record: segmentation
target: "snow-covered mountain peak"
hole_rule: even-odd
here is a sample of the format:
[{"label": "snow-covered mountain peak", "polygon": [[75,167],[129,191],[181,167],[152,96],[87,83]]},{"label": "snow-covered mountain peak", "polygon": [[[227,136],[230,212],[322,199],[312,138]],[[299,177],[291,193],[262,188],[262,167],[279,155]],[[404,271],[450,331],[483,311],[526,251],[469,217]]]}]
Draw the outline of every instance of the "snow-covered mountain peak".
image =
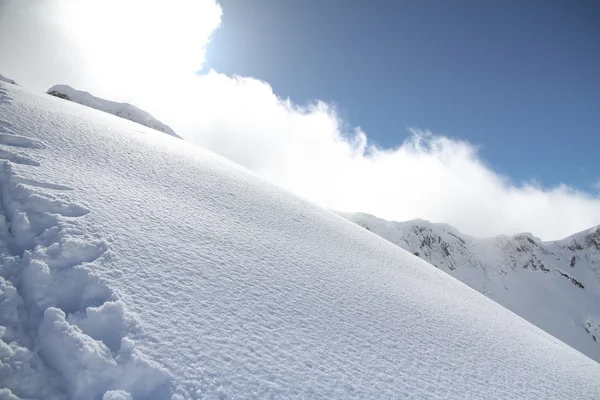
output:
[{"label": "snow-covered mountain peak", "polygon": [[537,242],[539,243],[543,241],[539,238],[535,236],[530,232],[520,232],[520,233],[513,235],[512,238],[516,240],[526,240],[533,243],[533,242]]},{"label": "snow-covered mountain peak", "polygon": [[572,235],[564,239],[556,242],[561,246],[566,247],[572,250],[572,251],[589,249],[590,248],[595,248],[596,250],[600,250],[600,224],[590,229],[585,230]]},{"label": "snow-covered mountain peak", "polygon": [[94,96],[88,92],[77,90],[67,85],[55,85],[48,90],[47,93],[54,96],[71,101],[133,121],[140,124],[176,137],[181,138],[167,125],[159,121],[150,114],[128,103],[120,103],[107,100]]}]

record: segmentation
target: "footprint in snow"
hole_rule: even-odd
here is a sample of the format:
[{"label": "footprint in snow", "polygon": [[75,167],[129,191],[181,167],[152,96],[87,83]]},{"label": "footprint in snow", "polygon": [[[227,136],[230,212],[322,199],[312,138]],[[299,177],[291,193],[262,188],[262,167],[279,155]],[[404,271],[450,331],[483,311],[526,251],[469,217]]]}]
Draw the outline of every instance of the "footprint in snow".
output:
[{"label": "footprint in snow", "polygon": [[42,149],[46,147],[41,141],[22,136],[12,134],[0,133],[0,144],[16,147],[25,148],[38,149]]},{"label": "footprint in snow", "polygon": [[6,160],[14,163],[19,164],[34,166],[40,166],[39,162],[36,161],[28,157],[24,154],[20,154],[5,150],[0,148],[0,160]]}]

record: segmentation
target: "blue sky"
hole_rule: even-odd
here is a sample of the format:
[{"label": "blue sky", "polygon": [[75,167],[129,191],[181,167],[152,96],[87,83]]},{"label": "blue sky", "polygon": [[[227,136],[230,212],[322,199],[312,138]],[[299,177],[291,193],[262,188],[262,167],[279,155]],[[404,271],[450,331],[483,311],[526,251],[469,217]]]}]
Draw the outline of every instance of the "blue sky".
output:
[{"label": "blue sky", "polygon": [[361,126],[371,140],[385,147],[397,147],[408,135],[406,127],[416,127],[481,145],[480,155],[497,171],[517,182],[534,179],[545,187],[563,182],[580,189],[593,191],[599,176],[600,118],[600,3],[592,1],[379,1],[307,0],[303,1],[277,0],[234,1],[219,0],[223,10],[222,25],[214,34],[207,51],[206,69],[258,78],[269,83],[277,95],[301,103],[317,99],[335,103],[343,116],[351,125]]}]

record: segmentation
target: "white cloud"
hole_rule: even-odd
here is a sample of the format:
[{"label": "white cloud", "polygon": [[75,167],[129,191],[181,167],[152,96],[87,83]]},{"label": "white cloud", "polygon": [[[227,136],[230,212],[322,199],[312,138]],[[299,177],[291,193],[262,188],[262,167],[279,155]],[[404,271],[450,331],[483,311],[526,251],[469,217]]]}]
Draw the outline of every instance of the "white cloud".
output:
[{"label": "white cloud", "polygon": [[[230,77],[214,72],[198,76],[190,72],[203,61],[203,49],[211,33],[220,23],[220,8],[211,0],[193,4],[180,28],[164,33],[171,39],[150,41],[146,36],[131,32],[130,26],[147,31],[176,20],[177,14],[169,16],[155,10],[143,13],[143,23],[137,23],[136,8],[125,8],[125,17],[115,24],[118,34],[92,36],[93,48],[82,47],[81,35],[88,35],[85,11],[69,11],[85,19],[75,24],[63,21],[66,14],[53,15],[61,29],[42,28],[44,44],[35,45],[55,63],[50,47],[70,50],[71,68],[65,69],[56,64],[47,70],[35,64],[37,56],[26,55],[18,49],[35,39],[27,30],[36,12],[11,13],[10,38],[19,38],[16,46],[6,35],[2,26],[7,19],[0,20],[0,50],[4,56],[0,61],[0,71],[25,85],[42,80],[36,74],[43,74],[45,88],[57,83],[66,83],[115,100],[129,101],[144,108],[171,126],[188,140],[210,149],[260,174],[269,180],[325,207],[339,210],[368,212],[387,219],[402,220],[420,218],[449,223],[467,233],[476,235],[513,234],[527,230],[544,239],[557,239],[600,223],[600,197],[580,192],[563,185],[552,188],[542,188],[532,183],[516,184],[495,172],[480,159],[476,146],[460,140],[415,131],[396,149],[382,149],[370,144],[365,133],[358,128],[348,132],[333,106],[319,102],[304,107],[278,98],[267,83],[252,78]],[[18,73],[2,69],[18,63],[26,68]],[[102,57],[90,56],[89,49],[100,48]],[[185,38],[175,50],[170,45],[179,38]],[[193,23],[198,12],[205,16],[198,19],[201,28]],[[109,73],[97,69],[99,65],[107,66]],[[48,0],[39,3],[54,10]],[[138,46],[136,51],[128,52],[129,46]]]},{"label": "white cloud", "polygon": [[267,83],[248,78],[230,77],[213,72],[191,80],[187,87],[190,92],[184,108],[175,111],[169,118],[186,138],[240,163],[275,183],[326,207],[344,211],[368,212],[387,219],[402,220],[421,218],[450,223],[466,233],[477,235],[511,234],[528,231],[544,239],[557,239],[600,223],[600,198],[560,185],[553,188],[541,188],[532,182],[517,185],[494,171],[479,157],[477,147],[467,142],[413,130],[409,138],[396,149],[381,149],[368,143],[365,133],[358,128],[348,133],[342,130],[344,125],[333,107],[320,102],[304,107],[277,98]]}]

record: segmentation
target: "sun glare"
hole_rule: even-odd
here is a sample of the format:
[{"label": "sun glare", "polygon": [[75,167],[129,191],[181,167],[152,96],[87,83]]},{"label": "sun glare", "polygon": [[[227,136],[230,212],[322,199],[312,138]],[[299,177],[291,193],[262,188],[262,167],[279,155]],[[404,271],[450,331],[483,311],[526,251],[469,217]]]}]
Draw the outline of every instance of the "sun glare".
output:
[{"label": "sun glare", "polygon": [[96,84],[104,84],[116,87],[123,87],[139,89],[153,80],[160,79],[175,80],[184,75],[189,75],[200,69],[205,59],[205,47],[209,40],[211,33],[220,25],[221,9],[213,0],[192,0],[158,1],[130,0],[126,1],[108,0],[92,0],[74,1],[64,0],[56,3],[57,16],[61,26],[67,30],[66,34],[75,41],[74,45],[79,48],[91,73],[97,80]]}]

